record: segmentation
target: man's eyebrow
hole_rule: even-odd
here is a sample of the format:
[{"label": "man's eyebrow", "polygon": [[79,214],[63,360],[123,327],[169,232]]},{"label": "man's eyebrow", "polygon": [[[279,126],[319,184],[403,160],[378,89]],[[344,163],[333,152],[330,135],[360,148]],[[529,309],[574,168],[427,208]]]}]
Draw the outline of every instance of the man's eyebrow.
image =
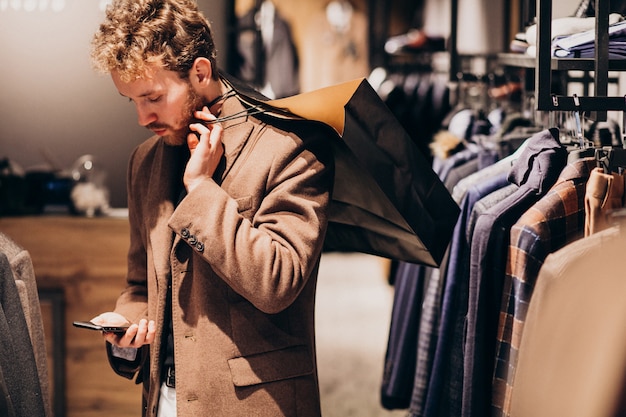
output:
[{"label": "man's eyebrow", "polygon": [[[137,97],[140,98],[146,97],[151,95],[155,94],[155,91],[147,91],[143,93],[138,95]],[[119,93],[122,97],[129,98],[129,97],[125,95],[120,92]]]}]

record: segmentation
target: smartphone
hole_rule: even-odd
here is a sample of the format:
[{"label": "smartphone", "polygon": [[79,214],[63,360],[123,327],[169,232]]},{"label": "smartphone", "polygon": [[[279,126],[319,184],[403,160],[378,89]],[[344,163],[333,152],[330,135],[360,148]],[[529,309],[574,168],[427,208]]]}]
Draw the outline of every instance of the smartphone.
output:
[{"label": "smartphone", "polygon": [[130,325],[118,326],[101,326],[93,323],[89,321],[74,321],[73,324],[76,327],[106,332],[111,333],[125,333],[129,326]]}]

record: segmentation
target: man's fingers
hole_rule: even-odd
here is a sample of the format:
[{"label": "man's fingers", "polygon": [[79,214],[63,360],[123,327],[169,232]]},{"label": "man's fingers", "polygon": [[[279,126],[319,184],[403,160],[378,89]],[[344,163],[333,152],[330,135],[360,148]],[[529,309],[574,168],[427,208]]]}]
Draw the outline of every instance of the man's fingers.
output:
[{"label": "man's fingers", "polygon": [[211,149],[215,149],[219,144],[221,141],[223,132],[223,128],[221,124],[222,123],[215,123],[209,133],[210,133],[209,137],[210,147]]},{"label": "man's fingers", "polygon": [[150,344],[155,340],[156,328],[155,322],[151,320],[149,321],[143,319],[137,324],[132,324],[123,335],[111,333],[104,333],[104,336],[107,341],[117,346],[124,348],[132,347],[133,348],[139,348],[146,344]]},{"label": "man's fingers", "polygon": [[205,142],[203,146],[210,148],[211,129],[200,123],[197,123],[190,125],[190,130],[193,132],[188,135],[187,140],[187,144],[189,148],[192,152],[197,149],[201,142]]},{"label": "man's fingers", "polygon": [[148,322],[147,333],[145,341],[146,344],[150,344],[155,341],[156,329],[156,323],[152,320]]}]

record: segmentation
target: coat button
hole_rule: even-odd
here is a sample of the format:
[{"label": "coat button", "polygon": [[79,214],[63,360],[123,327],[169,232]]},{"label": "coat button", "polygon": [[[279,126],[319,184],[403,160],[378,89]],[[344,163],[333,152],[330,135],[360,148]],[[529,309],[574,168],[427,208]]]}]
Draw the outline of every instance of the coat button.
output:
[{"label": "coat button", "polygon": [[197,242],[195,245],[195,246],[197,250],[197,251],[202,252],[204,251],[204,244],[201,242]]},{"label": "coat button", "polygon": [[190,233],[188,229],[187,228],[183,228],[181,231],[181,236],[186,239],[190,236]]},{"label": "coat button", "polygon": [[189,239],[189,243],[192,245],[194,245],[198,242],[196,237],[193,235],[191,235]]}]

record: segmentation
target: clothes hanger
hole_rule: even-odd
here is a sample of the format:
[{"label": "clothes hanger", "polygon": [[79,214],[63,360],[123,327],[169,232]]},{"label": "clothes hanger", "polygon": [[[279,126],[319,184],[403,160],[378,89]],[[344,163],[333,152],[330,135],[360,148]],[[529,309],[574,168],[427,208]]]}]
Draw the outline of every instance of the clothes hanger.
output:
[{"label": "clothes hanger", "polygon": [[609,147],[595,148],[595,156],[598,168],[602,168],[605,173],[622,173],[626,168],[626,149],[622,148]]},{"label": "clothes hanger", "polygon": [[[566,146],[568,153],[568,163],[584,158],[590,158],[595,156],[595,149],[592,142],[585,137],[584,132],[584,113],[579,110],[575,110],[570,113],[558,112],[566,117],[562,122],[557,124],[561,132],[561,143]],[[578,108],[580,104],[578,96],[573,94],[574,103]],[[567,135],[562,133],[568,130],[568,125],[572,126]]]},{"label": "clothes hanger", "polygon": [[[581,149],[586,148],[585,140],[582,127],[581,121],[580,110],[575,110],[573,113],[575,121],[576,133],[575,131],[576,136],[575,136]],[[573,97],[575,105],[578,107],[581,106],[577,95],[574,93]]]},{"label": "clothes hanger", "polygon": [[[605,173],[617,173],[622,174],[626,168],[626,111],[623,111],[623,127],[622,146],[621,148],[613,146],[603,146],[605,147],[595,149],[595,156],[598,168],[602,168]],[[625,97],[624,95],[626,105],[626,94]]]}]

